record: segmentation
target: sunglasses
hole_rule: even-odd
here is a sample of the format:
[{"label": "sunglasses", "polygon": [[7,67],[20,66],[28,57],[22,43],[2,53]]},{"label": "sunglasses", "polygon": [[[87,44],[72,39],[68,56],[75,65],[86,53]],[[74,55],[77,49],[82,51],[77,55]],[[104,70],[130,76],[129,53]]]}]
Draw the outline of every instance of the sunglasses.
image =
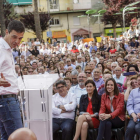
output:
[{"label": "sunglasses", "polygon": [[84,72],[87,74],[91,74],[91,72]]},{"label": "sunglasses", "polygon": [[127,67],[129,65],[123,65],[123,67]]}]

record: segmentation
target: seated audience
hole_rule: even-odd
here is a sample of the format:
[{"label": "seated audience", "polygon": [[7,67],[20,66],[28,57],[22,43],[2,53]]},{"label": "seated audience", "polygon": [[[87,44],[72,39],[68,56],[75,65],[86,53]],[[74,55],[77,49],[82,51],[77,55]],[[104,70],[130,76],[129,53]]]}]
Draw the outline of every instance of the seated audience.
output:
[{"label": "seated audience", "polygon": [[72,140],[78,140],[78,139],[81,133],[81,138],[82,140],[86,140],[87,136],[87,132],[88,128],[98,128],[99,124],[99,120],[97,119],[99,110],[100,109],[100,105],[101,99],[97,92],[97,90],[94,82],[92,81],[94,80],[87,80],[85,84],[86,88],[87,94],[81,96],[80,101],[80,108],[79,106],[80,116],[78,118],[76,129],[76,133],[74,139]]},{"label": "seated audience", "polygon": [[[52,100],[52,106],[53,124],[53,134],[55,134],[60,128],[62,131],[62,139],[65,140],[72,140],[73,136],[73,131],[75,124],[74,126],[75,122],[74,120],[75,114],[76,102],[76,98],[75,94],[67,91],[67,89],[66,82],[62,80],[56,82],[56,86],[58,93],[54,94]],[[54,136],[55,138],[55,135]]]},{"label": "seated audience", "polygon": [[127,110],[130,116],[131,116],[128,124],[127,127],[125,135],[125,140],[134,140],[134,135],[137,134],[140,138],[140,74],[137,76],[138,88],[136,88],[131,91],[127,101]]},{"label": "seated audience", "polygon": [[124,126],[125,122],[124,123],[125,118],[124,103],[124,95],[120,93],[119,92],[118,88],[114,79],[113,78],[109,78],[106,82],[105,85],[105,89],[106,93],[103,94],[101,100],[101,107],[99,112],[99,116],[100,122],[98,134],[97,140],[102,140],[104,136],[104,139],[106,140],[111,140],[111,129],[114,128],[120,128]]}]

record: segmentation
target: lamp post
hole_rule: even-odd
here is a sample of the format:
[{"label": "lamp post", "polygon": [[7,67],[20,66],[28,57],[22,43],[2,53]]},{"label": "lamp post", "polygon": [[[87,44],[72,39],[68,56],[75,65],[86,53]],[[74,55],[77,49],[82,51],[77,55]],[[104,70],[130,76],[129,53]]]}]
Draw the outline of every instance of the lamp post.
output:
[{"label": "lamp post", "polygon": [[139,3],[140,3],[140,1],[136,1],[138,2],[135,2],[125,6],[123,9],[123,30],[125,33],[125,12],[131,10],[137,9],[137,7],[130,7]]}]

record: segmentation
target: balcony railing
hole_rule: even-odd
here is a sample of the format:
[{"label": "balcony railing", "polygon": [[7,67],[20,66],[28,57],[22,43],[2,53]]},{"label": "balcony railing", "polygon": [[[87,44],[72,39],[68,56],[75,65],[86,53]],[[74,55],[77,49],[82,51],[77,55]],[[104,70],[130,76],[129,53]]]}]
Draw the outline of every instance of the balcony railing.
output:
[{"label": "balcony railing", "polygon": [[54,3],[56,2],[50,2],[50,11],[59,11],[59,3],[58,2]]}]

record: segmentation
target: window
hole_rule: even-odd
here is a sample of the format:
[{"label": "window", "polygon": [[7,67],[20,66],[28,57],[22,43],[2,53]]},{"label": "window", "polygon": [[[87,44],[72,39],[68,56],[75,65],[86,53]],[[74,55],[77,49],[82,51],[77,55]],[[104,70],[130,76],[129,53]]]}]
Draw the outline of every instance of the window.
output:
[{"label": "window", "polygon": [[73,2],[74,4],[79,3],[79,0],[73,0]]},{"label": "window", "polygon": [[80,21],[79,17],[73,17],[73,25],[80,25]]},{"label": "window", "polygon": [[59,25],[60,23],[59,18],[54,18],[50,21],[50,25]]}]

